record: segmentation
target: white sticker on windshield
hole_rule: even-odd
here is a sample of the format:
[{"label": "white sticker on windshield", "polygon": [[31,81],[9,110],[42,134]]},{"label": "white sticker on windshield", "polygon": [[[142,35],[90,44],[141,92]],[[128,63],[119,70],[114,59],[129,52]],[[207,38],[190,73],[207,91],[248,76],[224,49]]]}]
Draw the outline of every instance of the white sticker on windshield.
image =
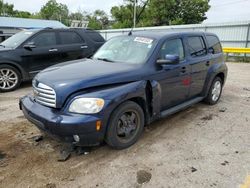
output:
[{"label": "white sticker on windshield", "polygon": [[133,40],[136,42],[138,42],[146,44],[152,44],[153,40],[149,38],[139,37],[137,37]]}]

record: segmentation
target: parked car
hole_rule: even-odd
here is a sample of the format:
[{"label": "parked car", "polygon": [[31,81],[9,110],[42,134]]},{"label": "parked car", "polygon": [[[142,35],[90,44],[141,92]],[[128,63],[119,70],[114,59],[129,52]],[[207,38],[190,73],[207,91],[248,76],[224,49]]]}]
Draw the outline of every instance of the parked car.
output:
[{"label": "parked car", "polygon": [[101,35],[97,32],[92,30],[79,28],[54,29],[48,28],[46,29],[37,29],[21,31],[0,44],[0,92],[5,92],[14,90],[19,87],[21,82],[32,79],[38,72],[50,66],[61,62],[88,57],[94,54],[97,50],[105,41]]},{"label": "parked car", "polygon": [[127,148],[136,142],[142,133],[144,126],[158,119],[179,111],[201,101],[205,101],[212,106],[219,101],[227,75],[227,67],[224,61],[220,42],[215,34],[198,32],[174,33],[145,33],[136,33],[129,36],[120,36],[111,39],[103,45],[91,59],[79,60],[68,62],[51,67],[38,74],[33,81],[34,95],[29,95],[20,99],[20,108],[27,119],[33,123],[40,129],[63,140],[80,146],[91,145],[96,145],[104,141],[113,148],[120,149]]}]

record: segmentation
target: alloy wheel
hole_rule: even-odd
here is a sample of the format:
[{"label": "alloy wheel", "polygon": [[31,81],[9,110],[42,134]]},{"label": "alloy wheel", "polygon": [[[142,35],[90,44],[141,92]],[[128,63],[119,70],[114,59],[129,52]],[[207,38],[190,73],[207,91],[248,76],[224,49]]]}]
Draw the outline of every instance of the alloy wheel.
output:
[{"label": "alloy wheel", "polygon": [[18,83],[18,76],[16,72],[10,69],[6,68],[2,68],[1,70],[0,68],[0,89],[5,90],[9,90],[15,87]]},{"label": "alloy wheel", "polygon": [[222,87],[221,82],[220,81],[216,81],[214,84],[214,86],[212,90],[212,99],[213,101],[217,101],[219,98],[221,93]]}]

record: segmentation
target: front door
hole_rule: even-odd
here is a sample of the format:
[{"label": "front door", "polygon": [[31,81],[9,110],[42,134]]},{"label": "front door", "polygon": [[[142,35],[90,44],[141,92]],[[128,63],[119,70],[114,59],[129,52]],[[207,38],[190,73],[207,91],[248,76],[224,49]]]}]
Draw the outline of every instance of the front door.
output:
[{"label": "front door", "polygon": [[58,44],[56,34],[56,32],[51,31],[47,31],[39,33],[27,41],[26,44],[31,44],[34,46],[33,47],[29,49],[23,48],[22,59],[29,68],[30,77],[31,76],[32,76],[38,72],[58,62],[59,58]]},{"label": "front door", "polygon": [[166,41],[163,45],[159,54],[160,54],[158,59],[163,59],[168,55],[178,55],[180,59],[180,63],[172,64],[161,65],[160,64],[161,68],[158,73],[158,80],[161,86],[162,93],[161,100],[161,110],[165,110],[169,108],[177,105],[183,102],[187,99],[188,96],[191,79],[190,78],[190,72],[191,68],[189,64],[188,64],[186,60],[184,51],[183,40],[180,38],[176,38],[174,39],[170,39]]}]

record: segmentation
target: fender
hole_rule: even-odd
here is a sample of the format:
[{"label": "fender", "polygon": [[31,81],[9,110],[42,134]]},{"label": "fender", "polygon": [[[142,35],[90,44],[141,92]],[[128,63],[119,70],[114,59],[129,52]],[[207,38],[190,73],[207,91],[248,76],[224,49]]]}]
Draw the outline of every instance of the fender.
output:
[{"label": "fender", "polygon": [[150,81],[142,80],[140,81],[136,81],[132,82],[113,85],[101,86],[102,87],[93,88],[87,91],[78,92],[70,96],[67,100],[62,110],[64,111],[68,109],[70,104],[74,99],[79,97],[102,98],[109,103],[105,107],[104,112],[108,117],[119,105],[128,100],[139,98],[143,100],[145,105],[145,109],[143,109],[146,114],[144,115],[148,116],[146,124],[151,122],[160,117],[160,111],[161,91],[160,84],[156,81]]},{"label": "fender", "polygon": [[4,64],[12,66],[16,68],[20,71],[22,78],[23,81],[29,80],[29,76],[28,73],[26,73],[20,65],[20,64],[17,63],[13,61],[3,59],[3,60],[0,61],[0,65],[3,65]]},{"label": "fender", "polygon": [[208,93],[212,83],[214,79],[219,73],[223,73],[225,77],[224,78],[224,85],[225,83],[225,82],[227,75],[227,68],[225,64],[225,62],[221,63],[213,64],[214,65],[210,67],[208,71],[207,78],[206,78],[202,94],[202,96],[206,97]]}]

